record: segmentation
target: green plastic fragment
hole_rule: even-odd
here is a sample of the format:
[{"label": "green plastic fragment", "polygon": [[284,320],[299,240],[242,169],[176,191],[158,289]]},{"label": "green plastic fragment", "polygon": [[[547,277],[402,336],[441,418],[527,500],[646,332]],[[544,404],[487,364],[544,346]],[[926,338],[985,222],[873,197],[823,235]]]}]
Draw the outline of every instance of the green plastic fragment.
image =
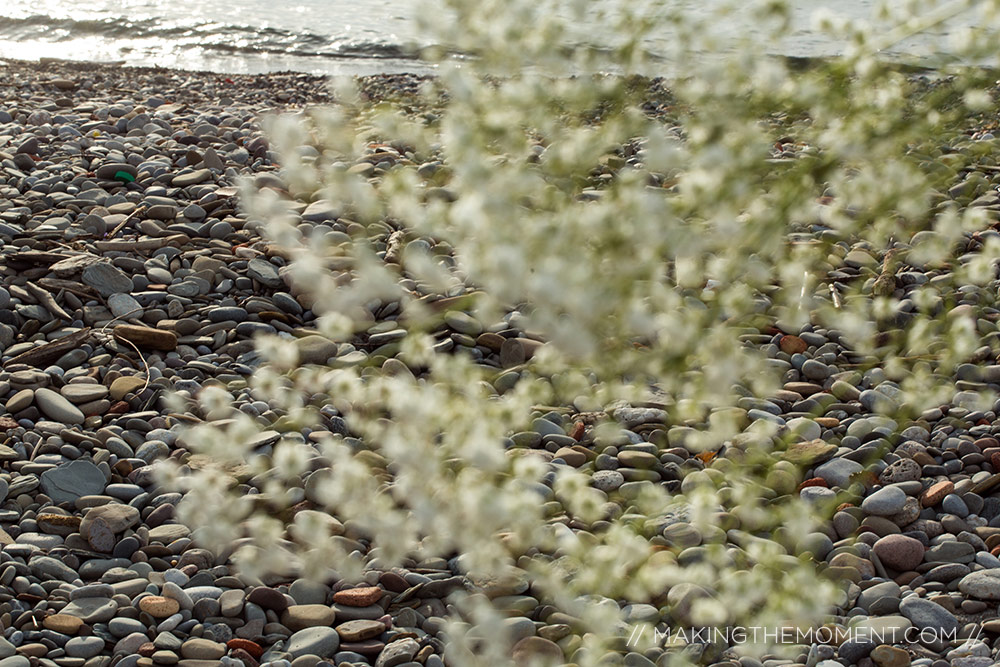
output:
[{"label": "green plastic fragment", "polygon": [[120,170],[115,173],[114,177],[116,180],[120,180],[130,182],[134,182],[136,178],[128,172],[123,170]]}]

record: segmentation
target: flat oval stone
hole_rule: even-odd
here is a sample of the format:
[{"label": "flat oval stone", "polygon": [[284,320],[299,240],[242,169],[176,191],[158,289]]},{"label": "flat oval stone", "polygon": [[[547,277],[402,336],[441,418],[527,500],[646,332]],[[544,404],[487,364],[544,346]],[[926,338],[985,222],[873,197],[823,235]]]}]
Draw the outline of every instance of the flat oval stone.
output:
[{"label": "flat oval stone", "polygon": [[294,341],[299,354],[300,363],[307,364],[325,364],[329,358],[336,356],[339,347],[337,343],[322,336],[313,334],[299,338]]},{"label": "flat oval stone", "polygon": [[11,413],[15,414],[29,407],[34,402],[34,391],[31,389],[24,389],[17,392],[7,401],[6,410]]},{"label": "flat oval stone", "polygon": [[[340,644],[340,636],[334,628],[326,627],[314,627],[301,630],[292,634],[289,638],[285,649],[293,659],[303,656],[316,656],[320,658],[331,658],[337,651]],[[394,662],[391,664],[399,664],[404,661]]]},{"label": "flat oval stone", "polygon": [[58,613],[43,618],[43,626],[48,629],[57,632],[68,635],[73,635],[77,633],[84,624],[83,620],[77,617],[66,614]]},{"label": "flat oval stone", "polygon": [[63,386],[60,390],[60,394],[74,404],[86,403],[105,398],[108,394],[108,388],[103,385],[97,384],[81,384],[70,384]]},{"label": "flat oval stone", "polygon": [[444,319],[446,324],[453,330],[472,336],[477,336],[483,332],[483,325],[476,319],[472,316],[462,311],[448,311],[445,315]]},{"label": "flat oval stone", "polygon": [[118,293],[110,296],[107,301],[109,307],[113,315],[120,317],[137,316],[142,313],[142,307],[131,295],[123,293]]},{"label": "flat oval stone", "polygon": [[196,660],[217,660],[225,655],[227,651],[226,645],[221,643],[202,638],[191,638],[184,641],[181,647],[181,654],[184,658]]},{"label": "flat oval stone", "polygon": [[941,503],[942,510],[946,512],[954,515],[960,518],[964,518],[968,516],[970,512],[968,507],[961,497],[953,493],[946,496]]},{"label": "flat oval stone", "polygon": [[249,317],[248,313],[245,308],[235,307],[216,307],[208,311],[208,319],[213,322],[223,322],[228,321],[243,322]]},{"label": "flat oval stone", "polygon": [[97,656],[104,650],[105,642],[103,638],[92,636],[87,637],[76,637],[68,641],[64,648],[68,657],[87,659]]},{"label": "flat oval stone", "polygon": [[121,638],[137,632],[146,632],[146,627],[140,620],[123,617],[118,617],[110,620],[108,628],[112,635],[116,637]]},{"label": "flat oval stone", "polygon": [[337,625],[336,630],[342,641],[362,641],[376,637],[385,631],[385,624],[376,620],[355,620]]},{"label": "flat oval stone", "polygon": [[109,389],[110,397],[114,400],[120,400],[130,393],[140,390],[147,383],[144,378],[136,376],[122,376],[115,379],[112,383]]},{"label": "flat oval stone", "polygon": [[[138,174],[136,167],[126,163],[108,163],[100,166],[96,171],[95,176],[100,179],[109,180],[134,181]],[[120,175],[123,173],[132,178],[127,178]]]},{"label": "flat oval stone", "polygon": [[186,174],[180,174],[174,177],[170,184],[176,187],[185,187],[203,182],[212,178],[211,170],[203,168],[191,172]]},{"label": "flat oval stone", "polygon": [[339,214],[339,210],[332,200],[320,199],[309,204],[301,214],[303,220],[309,222],[321,222],[335,219]]},{"label": "flat oval stone", "polygon": [[41,411],[48,417],[57,422],[74,425],[83,424],[85,418],[82,412],[61,394],[46,388],[36,389],[34,395],[35,401]]},{"label": "flat oval stone", "polygon": [[873,493],[862,502],[861,508],[869,514],[879,516],[891,516],[900,512],[903,508],[906,502],[907,498],[906,494],[898,487],[894,486],[887,486]]},{"label": "flat oval stone", "polygon": [[335,621],[335,610],[323,604],[290,605],[281,615],[282,624],[294,631],[300,630],[311,627],[330,627]]},{"label": "flat oval stone", "polygon": [[161,596],[147,596],[140,599],[138,606],[140,610],[155,618],[166,618],[176,613],[180,610],[180,605],[178,601],[174,599]]},{"label": "flat oval stone", "polygon": [[91,623],[106,622],[113,618],[118,608],[118,604],[114,600],[106,598],[94,597],[96,598],[84,598],[71,601],[68,605],[61,610],[61,613],[79,617],[86,623]]},{"label": "flat oval stone", "polygon": [[288,606],[288,601],[282,593],[272,588],[259,586],[251,591],[247,596],[247,601],[260,606],[266,609],[271,609],[277,611],[284,611]]},{"label": "flat oval stone", "polygon": [[160,542],[164,544],[169,544],[175,540],[187,537],[190,533],[190,529],[183,525],[179,524],[164,524],[150,529],[149,534],[149,542]]},{"label": "flat oval stone", "polygon": [[835,458],[821,465],[815,469],[815,475],[823,479],[832,486],[838,486],[842,488],[846,488],[850,485],[851,477],[856,474],[864,470],[864,467],[860,464],[847,458]]},{"label": "flat oval stone", "polygon": [[915,595],[912,595],[903,599],[900,604],[900,613],[912,622],[917,629],[930,629],[943,632],[952,632],[958,629],[958,621],[954,615],[942,606],[929,600],[922,599]]},{"label": "flat oval stone", "polygon": [[953,542],[944,542],[928,549],[925,553],[925,560],[928,562],[971,563],[975,557],[975,547],[968,543],[955,541]]},{"label": "flat oval stone", "polygon": [[946,583],[955,579],[969,574],[969,567],[963,564],[955,563],[943,564],[933,568],[924,575],[926,580]]}]

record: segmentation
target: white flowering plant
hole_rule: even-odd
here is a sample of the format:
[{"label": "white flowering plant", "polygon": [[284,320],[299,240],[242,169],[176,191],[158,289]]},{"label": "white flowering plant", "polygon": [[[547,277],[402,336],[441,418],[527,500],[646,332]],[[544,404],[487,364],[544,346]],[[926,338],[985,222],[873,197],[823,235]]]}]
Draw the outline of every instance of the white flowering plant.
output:
[{"label": "white flowering plant", "polygon": [[[449,0],[432,15],[439,70],[418,93],[366,100],[373,83],[335,82],[336,104],[269,120],[285,190],[244,188],[244,204],[267,239],[256,247],[285,264],[284,280],[317,320],[298,334],[260,338],[257,349],[267,361],[249,381],[177,398],[177,408],[204,419],[181,439],[192,455],[163,473],[189,490],[178,510],[203,545],[228,553],[244,572],[268,580],[361,581],[392,567],[439,567],[464,579],[447,599],[444,654],[450,664],[502,665],[512,657],[505,619],[522,613],[560,629],[541,633],[559,649],[558,663],[596,664],[632,650],[665,662],[722,661],[728,646],[656,646],[634,627],[821,624],[850,599],[850,585],[824,574],[825,562],[808,548],[832,508],[802,501],[796,491],[810,465],[790,452],[816,434],[836,446],[848,420],[823,415],[830,402],[814,401],[795,425],[751,407],[802,379],[803,330],[829,341],[808,351],[838,372],[827,379],[876,390],[870,406],[902,429],[927,410],[953,401],[971,410],[990,403],[985,385],[958,392],[952,379],[957,365],[996,356],[998,142],[986,125],[996,113],[994,75],[983,67],[994,32],[975,31],[923,76],[884,51],[953,17],[965,4],[926,14],[884,11],[873,25],[822,18],[819,26],[842,39],[841,57],[805,62],[771,55],[747,39],[720,45],[711,27],[717,14],[696,16],[670,3],[605,3],[597,19],[586,2]],[[772,0],[753,10],[761,36],[789,30],[792,7]],[[270,404],[269,413],[254,417],[237,408],[246,396]],[[671,35],[659,61],[646,50],[650,38]],[[836,501],[856,501],[861,486],[852,484]],[[619,466],[629,450],[642,465]],[[669,66],[669,82],[648,75]],[[995,17],[997,2],[975,5]]]}]

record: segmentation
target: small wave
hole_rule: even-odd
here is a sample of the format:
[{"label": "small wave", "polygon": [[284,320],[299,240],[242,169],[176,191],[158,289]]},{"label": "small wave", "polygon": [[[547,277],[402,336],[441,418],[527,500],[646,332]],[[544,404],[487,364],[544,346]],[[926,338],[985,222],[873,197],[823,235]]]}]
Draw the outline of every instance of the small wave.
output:
[{"label": "small wave", "polygon": [[236,44],[225,41],[199,43],[200,48],[210,51],[232,54],[282,55],[299,57],[332,58],[392,59],[401,60],[420,60],[419,52],[394,44],[366,42],[332,45],[327,38],[321,48],[306,48],[300,43],[290,45],[281,43]]},{"label": "small wave", "polygon": [[102,36],[111,39],[132,38],[175,37],[191,31],[194,27],[164,26],[153,20],[133,20],[124,18],[86,19],[56,18],[43,15],[34,15],[22,18],[0,17],[0,35],[13,39],[36,39],[45,38],[51,41],[60,41],[64,39],[74,39],[83,36]]}]

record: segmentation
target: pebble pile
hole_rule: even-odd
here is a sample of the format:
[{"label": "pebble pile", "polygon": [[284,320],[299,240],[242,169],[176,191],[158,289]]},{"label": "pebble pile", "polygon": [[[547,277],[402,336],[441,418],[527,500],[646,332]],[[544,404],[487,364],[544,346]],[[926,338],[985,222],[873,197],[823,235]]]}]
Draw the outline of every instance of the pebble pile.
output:
[{"label": "pebble pile", "polygon": [[[293,74],[243,77],[52,63],[37,66],[9,63],[0,68],[0,426],[0,667],[209,666],[444,665],[441,632],[449,592],[462,588],[483,590],[504,610],[515,659],[570,662],[579,643],[575,618],[537,600],[526,582],[476,582],[460,574],[454,561],[433,559],[401,569],[369,571],[365,583],[249,580],[191,540],[189,529],[173,520],[180,494],[156,487],[152,471],[158,459],[190,457],[177,433],[184,421],[159,400],[166,389],[191,397],[210,384],[229,388],[241,410],[270,425],[281,415],[246,392],[247,378],[259,362],[251,339],[260,332],[293,334],[304,363],[373,361],[400,370],[395,304],[382,304],[372,314],[373,325],[352,344],[336,344],[317,334],[309,302],[289,287],[282,251],[268,244],[236,205],[236,178],[251,175],[257,186],[286,193],[256,119],[264,111],[327,101],[321,79]],[[956,374],[954,400],[900,424],[873,412],[900,402],[900,389],[877,367],[856,371],[867,360],[844,346],[839,331],[783,326],[743,336],[785,373],[785,385],[776,395],[739,401],[746,420],[770,420],[796,436],[769,478],[774,496],[798,494],[822,504],[846,491],[857,501],[837,508],[826,531],[803,536],[767,535],[792,553],[809,551],[826,571],[845,581],[846,601],[834,620],[842,627],[955,630],[964,641],[861,642],[805,647],[798,660],[764,659],[763,666],[987,667],[997,661],[1000,588],[1000,404],[985,412],[968,407],[977,388],[1000,389],[1000,365],[994,365],[999,311],[986,309],[976,323],[984,345]],[[509,447],[535,450],[553,465],[579,467],[621,512],[649,483],[683,491],[697,483],[724,481],[726,449],[712,461],[685,448],[689,426],[664,426],[665,411],[652,405],[608,410],[623,430],[614,442],[595,440],[591,426],[600,415],[563,410],[537,414],[530,431],[512,434]],[[543,344],[519,327],[518,312],[497,323],[482,323],[462,310],[461,295],[433,302],[444,318],[437,349],[465,353],[498,370],[495,387],[502,392],[517,383],[520,366]],[[940,276],[940,270],[903,265],[891,274],[879,271],[886,258],[870,247],[837,245],[829,261],[835,288],[860,280],[904,300],[902,328],[909,291]],[[703,534],[676,517],[664,517],[651,540],[692,561],[710,544],[725,541],[738,550],[739,516],[720,517],[725,528]],[[970,173],[942,198],[1000,213],[1000,167]],[[348,170],[377,181],[398,163],[415,163],[429,180],[442,165],[418,160],[403,147],[378,145]],[[661,603],[626,605],[627,620],[674,625],[684,621],[678,598],[712,592],[688,589],[663,595]],[[320,200],[298,208],[302,225],[328,225],[334,234],[359,231],[338,218],[335,204]],[[723,667],[761,667],[709,643],[698,648],[703,661]],[[417,77],[382,77],[365,82],[370,96],[416,89]],[[367,228],[388,262],[400,253],[401,238],[390,226]],[[611,664],[663,665],[665,649],[631,652],[626,646]],[[977,287],[942,296],[955,317],[969,317]],[[964,262],[994,230],[968,236],[955,258]],[[609,175],[635,157],[614,155],[603,169]],[[599,531],[601,527],[565,521],[573,531]],[[343,432],[343,421],[328,413],[328,429]],[[279,438],[272,429],[261,434],[261,449]],[[348,524],[342,537],[366,549]]]}]

